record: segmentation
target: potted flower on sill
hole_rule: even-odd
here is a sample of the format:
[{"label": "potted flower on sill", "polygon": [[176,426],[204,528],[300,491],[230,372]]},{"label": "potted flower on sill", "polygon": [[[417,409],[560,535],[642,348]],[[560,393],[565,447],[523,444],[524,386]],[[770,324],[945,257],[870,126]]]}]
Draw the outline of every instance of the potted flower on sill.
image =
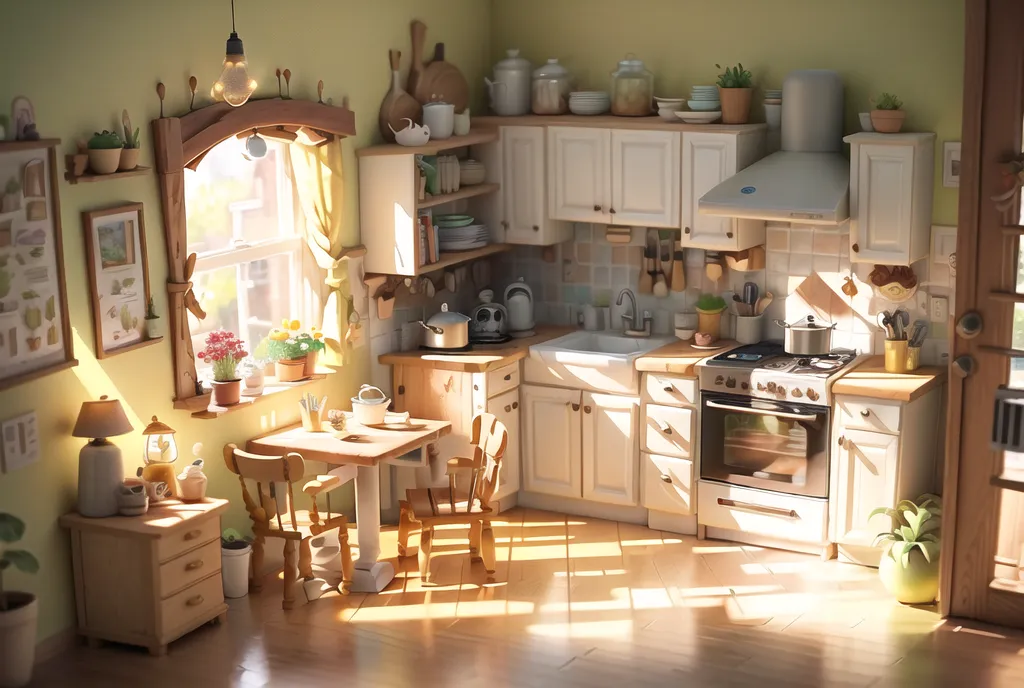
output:
[{"label": "potted flower on sill", "polygon": [[[723,124],[746,124],[749,120],[752,96],[752,74],[739,63],[737,67],[727,68],[720,74],[717,82],[721,105]],[[716,68],[723,69],[720,65],[716,64]]]},{"label": "potted flower on sill", "polygon": [[88,141],[88,148],[89,166],[94,174],[110,174],[117,171],[120,163],[123,144],[119,135],[115,132],[105,130],[101,132],[96,132]]},{"label": "potted flower on sill", "polygon": [[0,686],[26,686],[31,678],[34,663],[38,606],[36,596],[30,593],[4,590],[3,573],[12,567],[26,573],[33,574],[39,571],[39,563],[31,553],[25,550],[6,548],[9,544],[18,542],[24,536],[25,523],[11,514],[0,513],[0,541],[4,546],[0,556]]},{"label": "potted flower on sill", "polygon": [[238,365],[247,355],[243,343],[233,333],[223,330],[217,330],[209,334],[206,339],[206,348],[198,354],[199,358],[213,366],[212,399],[216,406],[229,406],[239,402],[241,389],[241,380],[238,375]]},{"label": "potted flower on sill", "polygon": [[709,294],[702,294],[699,299],[696,308],[698,315],[698,335],[703,334],[711,339],[697,337],[696,341],[699,345],[706,341],[708,346],[720,337],[721,325],[721,317],[727,306],[725,300],[720,296]]},{"label": "potted flower on sill", "polygon": [[885,133],[898,133],[902,128],[905,118],[905,113],[902,109],[903,101],[897,96],[884,91],[877,99],[873,100],[874,108],[870,114],[872,125],[876,132]]},{"label": "potted flower on sill", "polygon": [[869,519],[877,515],[885,515],[890,517],[892,525],[890,532],[880,533],[875,540],[874,546],[888,542],[879,564],[879,576],[885,588],[900,602],[906,604],[930,604],[937,598],[939,584],[939,563],[941,516],[942,511],[941,498],[932,494],[924,494],[915,501],[903,500],[894,508],[878,508],[871,512]]},{"label": "potted flower on sill", "polygon": [[307,349],[305,369],[305,376],[310,377],[315,374],[317,361],[319,354],[326,349],[323,332],[318,328],[311,325],[309,333],[303,333],[299,335],[298,340],[300,345],[306,345]]},{"label": "potted flower on sill", "polygon": [[134,170],[138,165],[138,160],[140,151],[139,128],[132,128],[132,124],[128,115],[127,110],[123,110],[122,120],[124,135],[124,144],[120,154],[118,171],[127,171]]},{"label": "potted flower on sill", "polygon": [[161,337],[163,334],[159,316],[155,313],[154,299],[150,296],[147,302],[146,314],[144,319],[145,331],[145,335],[146,339],[155,339]]},{"label": "potted flower on sill", "polygon": [[325,347],[322,341],[322,333],[317,337],[317,331],[302,333],[300,320],[285,320],[282,324],[282,328],[274,328],[269,334],[268,351],[275,364],[275,374],[279,382],[295,382],[310,377],[315,370],[316,354]]}]

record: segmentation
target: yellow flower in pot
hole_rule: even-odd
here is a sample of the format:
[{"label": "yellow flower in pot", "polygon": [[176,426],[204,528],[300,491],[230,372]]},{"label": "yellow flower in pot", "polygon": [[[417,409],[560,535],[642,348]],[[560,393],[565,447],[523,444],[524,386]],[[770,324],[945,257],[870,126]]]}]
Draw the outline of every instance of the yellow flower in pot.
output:
[{"label": "yellow flower in pot", "polygon": [[924,494],[917,501],[903,500],[894,509],[881,507],[871,512],[869,520],[877,515],[885,515],[890,517],[892,524],[890,532],[878,534],[874,546],[888,542],[879,564],[879,576],[885,588],[900,602],[906,604],[929,604],[937,598],[939,584],[939,564],[941,517],[942,511],[941,498],[932,494]]}]

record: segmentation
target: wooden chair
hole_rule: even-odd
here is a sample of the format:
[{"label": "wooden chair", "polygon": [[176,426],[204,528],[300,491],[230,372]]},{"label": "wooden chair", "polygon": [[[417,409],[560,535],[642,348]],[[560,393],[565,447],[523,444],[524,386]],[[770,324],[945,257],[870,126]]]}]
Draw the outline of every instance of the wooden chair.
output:
[{"label": "wooden chair", "polygon": [[420,529],[419,566],[421,581],[428,582],[430,560],[434,526],[446,524],[466,524],[470,526],[469,542],[472,561],[482,561],[488,573],[495,572],[495,544],[490,522],[492,511],[490,501],[498,486],[501,462],[508,443],[508,431],[492,414],[481,414],[473,418],[471,441],[474,446],[474,456],[470,458],[456,457],[447,461],[448,488],[408,489],[405,500],[400,502],[400,516],[398,534],[398,556],[407,556],[409,535]]},{"label": "wooden chair", "polygon": [[[335,529],[339,529],[339,536],[343,581],[339,589],[342,594],[348,594],[353,574],[353,565],[347,527],[347,518],[342,514],[332,515],[329,491],[344,483],[338,476],[320,475],[304,484],[302,490],[310,499],[311,509],[295,511],[292,485],[302,479],[305,471],[303,458],[295,452],[282,456],[265,456],[252,454],[241,450],[234,444],[227,444],[223,451],[225,463],[230,471],[238,476],[244,502],[253,526],[254,536],[252,559],[253,576],[249,589],[258,593],[262,586],[260,574],[263,563],[265,538],[284,539],[284,590],[282,607],[287,610],[293,608],[295,601],[294,585],[301,574],[305,581],[313,580],[310,539]],[[286,484],[287,488],[284,518],[278,507],[277,486],[280,482]],[[315,499],[322,493],[326,494],[327,514],[323,519]],[[254,500],[246,483],[246,479],[255,481],[259,501]]]}]

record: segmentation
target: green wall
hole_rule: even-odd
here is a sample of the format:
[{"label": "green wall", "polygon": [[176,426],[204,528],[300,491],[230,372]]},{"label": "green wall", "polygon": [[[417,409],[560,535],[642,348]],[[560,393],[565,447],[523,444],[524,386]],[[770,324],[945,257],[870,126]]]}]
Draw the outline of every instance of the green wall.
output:
[{"label": "green wall", "polygon": [[[35,409],[42,438],[42,459],[35,465],[0,477],[0,510],[14,512],[29,524],[24,545],[38,555],[43,570],[32,578],[14,572],[5,577],[5,585],[38,593],[41,607],[39,638],[44,638],[75,623],[68,540],[57,524],[58,516],[72,509],[76,500],[77,454],[83,442],[69,436],[82,401],[106,394],[121,398],[138,432],[154,413],[177,429],[179,450],[186,459],[194,442],[204,442],[212,495],[233,499],[227,525],[247,526],[237,487],[218,458],[225,442],[239,443],[271,426],[297,421],[299,391],[285,393],[219,420],[192,420],[185,411],[173,411],[170,347],[167,343],[99,361],[94,358],[90,305],[80,212],[131,200],[144,202],[151,281],[158,311],[166,311],[166,260],[157,183],[155,175],[95,184],[59,185],[69,303],[80,366],[0,393],[0,419]],[[125,107],[142,131],[144,165],[153,165],[148,122],[160,113],[154,85],[161,79],[167,86],[166,114],[188,111],[188,75],[197,75],[203,102],[219,72],[230,24],[229,0],[94,0],[20,2],[0,23],[0,102],[23,94],[33,101],[41,134],[63,139],[61,153],[72,152],[74,139],[117,124]],[[428,24],[428,42],[445,41],[448,59],[460,65],[474,87],[481,82],[489,61],[490,3],[486,0],[237,0],[237,25],[262,96],[276,93],[275,67],[292,69],[292,96],[316,99],[316,80],[325,80],[325,96],[339,101],[346,94],[357,116],[357,138],[346,146],[349,198],[346,243],[358,242],[355,149],[377,140],[377,109],[390,83],[387,49],[402,49],[404,72],[410,63],[409,22],[418,17]],[[354,364],[310,390],[340,400],[368,377],[368,349],[363,349]],[[114,440],[123,448],[127,471],[142,463],[139,432]]]},{"label": "green wall", "polygon": [[[937,132],[937,176],[934,209],[935,224],[956,224],[957,190],[941,187],[941,148],[943,140],[959,140],[961,123],[964,19],[964,0],[628,0],[493,0],[491,58],[501,59],[506,48],[517,48],[536,65],[556,56],[578,79],[580,88],[607,90],[610,74],[627,53],[635,53],[655,75],[655,95],[685,96],[693,84],[713,84],[718,73],[714,64],[730,65],[740,62],[754,73],[757,87],[780,88],[787,71],[803,68],[835,69],[845,80],[847,106],[846,131],[859,131],[856,112],[869,110],[868,99],[885,90],[899,94],[905,102],[908,130]],[[755,104],[755,116],[763,122],[763,111]]]}]

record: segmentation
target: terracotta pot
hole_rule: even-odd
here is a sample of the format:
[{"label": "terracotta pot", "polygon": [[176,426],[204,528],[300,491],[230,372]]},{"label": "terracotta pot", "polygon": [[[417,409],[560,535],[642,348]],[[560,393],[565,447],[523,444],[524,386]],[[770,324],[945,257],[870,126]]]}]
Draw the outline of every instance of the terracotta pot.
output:
[{"label": "terracotta pot", "polygon": [[120,171],[125,171],[134,170],[138,165],[139,156],[141,149],[137,148],[122,148],[120,158],[118,169]]},{"label": "terracotta pot", "polygon": [[871,111],[871,121],[875,131],[882,133],[898,133],[902,128],[905,118],[905,112],[901,110],[880,110],[876,109]]},{"label": "terracotta pot", "polygon": [[96,174],[110,174],[116,172],[120,164],[122,149],[88,149],[90,171]]},{"label": "terracotta pot", "polygon": [[710,335],[713,342],[720,338],[722,310],[712,311],[705,311],[697,308],[698,318],[698,327],[696,331]]},{"label": "terracotta pot", "polygon": [[722,122],[726,124],[744,124],[748,123],[750,115],[753,88],[719,88],[722,116]]},{"label": "terracotta pot", "polygon": [[240,399],[241,383],[240,378],[235,380],[221,381],[214,380],[212,383],[212,398],[214,405],[221,406],[229,406],[238,403]]},{"label": "terracotta pot", "polygon": [[312,351],[306,354],[305,360],[304,375],[306,377],[310,377],[315,374],[318,355],[318,352]]},{"label": "terracotta pot", "polygon": [[278,382],[294,382],[299,381],[305,378],[306,356],[300,359],[284,360],[280,360],[275,363],[275,371]]},{"label": "terracotta pot", "polygon": [[879,566],[879,576],[886,590],[903,604],[929,604],[936,600],[939,586],[939,562],[937,557],[931,563],[925,559],[920,549],[915,547],[910,553],[905,566],[899,558],[894,558],[892,550],[887,551],[881,558]]}]

